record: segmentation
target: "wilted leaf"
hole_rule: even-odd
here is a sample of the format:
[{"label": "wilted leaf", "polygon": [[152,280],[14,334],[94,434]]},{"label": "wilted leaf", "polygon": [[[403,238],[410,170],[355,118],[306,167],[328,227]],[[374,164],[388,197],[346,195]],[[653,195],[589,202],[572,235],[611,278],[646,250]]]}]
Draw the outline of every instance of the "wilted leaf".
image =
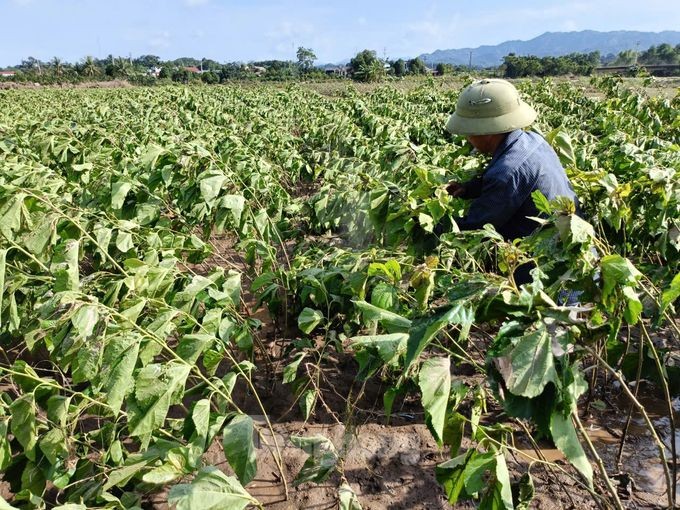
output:
[{"label": "wilted leaf", "polygon": [[254,425],[252,418],[246,415],[237,415],[223,428],[223,446],[225,455],[229,463],[242,484],[246,485],[254,478],[257,468],[255,449],[253,442]]},{"label": "wilted leaf", "polygon": [[446,415],[446,411],[451,384],[450,369],[450,360],[447,356],[446,358],[431,358],[427,360],[422,364],[419,375],[419,384],[422,394],[422,404],[426,414],[426,422],[437,442],[441,447],[443,440],[443,432]]},{"label": "wilted leaf", "polygon": [[583,450],[570,417],[565,417],[558,409],[552,413],[550,421],[550,431],[556,446],[583,476],[587,481],[592,488],[593,474],[592,467]]},{"label": "wilted leaf", "polygon": [[209,466],[202,469],[190,484],[179,484],[171,488],[168,497],[168,503],[175,506],[175,510],[241,510],[252,504],[259,506],[259,503],[246,492],[237,479],[226,475],[213,466]]}]

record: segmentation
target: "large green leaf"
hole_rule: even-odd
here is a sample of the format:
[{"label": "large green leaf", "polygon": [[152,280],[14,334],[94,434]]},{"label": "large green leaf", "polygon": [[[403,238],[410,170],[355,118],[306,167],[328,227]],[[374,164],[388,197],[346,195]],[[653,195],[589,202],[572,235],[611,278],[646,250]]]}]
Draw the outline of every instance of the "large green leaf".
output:
[{"label": "large green leaf", "polygon": [[544,324],[540,322],[534,330],[517,339],[515,344],[506,355],[495,359],[496,366],[503,377],[509,391],[518,396],[535,397],[541,394],[547,383],[554,382],[557,378],[552,350],[551,338]]},{"label": "large green leaf", "polygon": [[298,317],[298,326],[303,333],[309,334],[320,324],[324,317],[320,311],[306,307],[302,311]]},{"label": "large green leaf", "polygon": [[12,433],[22,446],[27,457],[31,460],[35,460],[35,453],[34,448],[37,442],[37,426],[36,415],[37,411],[33,392],[22,396],[13,402],[10,406],[11,421],[10,422]]},{"label": "large green leaf", "polygon": [[465,306],[461,303],[457,302],[448,310],[411,328],[407,345],[407,352],[405,362],[406,369],[409,369],[420,356],[423,351],[442,329],[451,324],[457,324],[462,325],[463,337],[471,325],[474,317],[470,309]]},{"label": "large green leaf", "polygon": [[254,424],[250,416],[240,414],[236,416],[225,425],[223,432],[223,447],[226,458],[241,482],[245,485],[249,483],[255,476],[257,469],[257,464],[254,443],[253,444]]},{"label": "large green leaf", "polygon": [[173,486],[170,490],[168,497],[168,503],[175,506],[175,510],[241,510],[252,504],[259,505],[257,501],[249,495],[236,479],[226,475],[213,466],[209,466],[202,469],[190,484],[181,484]]},{"label": "large green leaf", "polygon": [[422,394],[422,404],[426,414],[426,422],[437,442],[441,446],[443,442],[443,434],[447,407],[451,385],[450,366],[450,360],[447,356],[446,358],[431,358],[427,360],[422,364],[419,375],[419,384]]},{"label": "large green leaf", "polygon": [[393,312],[388,311],[361,300],[356,300],[352,302],[361,312],[366,322],[378,322],[389,330],[406,331],[411,325],[411,321]]},{"label": "large green leaf", "polygon": [[[160,385],[158,380],[150,378],[145,381],[143,387],[136,386],[135,391],[137,395],[148,394],[152,395],[149,399],[142,402],[143,406],[130,416],[129,420],[130,436],[144,436],[153,432],[163,426],[166,417],[170,406],[177,398],[175,394],[184,384],[191,369],[190,365],[174,364],[168,365],[163,372],[164,380]],[[141,384],[138,379],[137,384]]]},{"label": "large green leaf", "polygon": [[138,357],[141,338],[135,332],[126,334],[116,335],[109,338],[109,342],[104,351],[102,367],[102,373],[105,374],[103,383],[107,396],[107,401],[114,413],[118,413],[125,398],[132,389],[134,384],[133,373]]},{"label": "large green leaf", "polygon": [[579,440],[572,422],[570,416],[565,417],[563,413],[557,410],[552,413],[550,423],[550,431],[556,446],[584,477],[592,489],[593,475],[592,466],[587,458]]},{"label": "large green leaf", "polygon": [[603,284],[603,297],[605,300],[617,285],[635,285],[641,274],[629,260],[617,254],[603,256],[600,263],[601,264]]},{"label": "large green leaf", "polygon": [[436,466],[435,472],[437,481],[443,486],[448,500],[450,504],[455,505],[460,497],[468,495],[465,489],[465,482],[464,473],[468,462],[477,454],[475,450],[470,450],[467,452],[457,456],[443,463]]},{"label": "large green leaf", "polygon": [[385,364],[395,366],[399,357],[405,353],[407,343],[409,336],[405,333],[392,333],[394,334],[376,335],[358,336],[351,338],[351,342],[350,346],[353,350],[357,350],[371,348],[375,350]]}]

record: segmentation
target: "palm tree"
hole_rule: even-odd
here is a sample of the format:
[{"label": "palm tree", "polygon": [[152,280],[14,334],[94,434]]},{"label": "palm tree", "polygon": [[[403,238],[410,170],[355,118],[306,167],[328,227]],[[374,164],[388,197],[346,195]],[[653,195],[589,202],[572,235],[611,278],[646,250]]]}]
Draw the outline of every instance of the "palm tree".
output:
[{"label": "palm tree", "polygon": [[84,76],[92,77],[96,75],[98,71],[98,69],[94,59],[92,56],[87,56],[84,60],[82,66],[81,71]]},{"label": "palm tree", "polygon": [[55,56],[51,61],[50,63],[55,74],[55,75],[59,75],[63,74],[64,69],[62,60],[58,57]]}]

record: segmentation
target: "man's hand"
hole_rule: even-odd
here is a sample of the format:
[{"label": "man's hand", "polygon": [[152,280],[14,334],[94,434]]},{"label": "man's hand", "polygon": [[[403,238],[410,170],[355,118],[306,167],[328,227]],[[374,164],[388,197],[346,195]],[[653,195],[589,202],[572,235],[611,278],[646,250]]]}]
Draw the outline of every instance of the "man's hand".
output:
[{"label": "man's hand", "polygon": [[450,182],[446,187],[447,192],[454,197],[461,197],[465,192],[465,187],[462,183],[456,182]]}]

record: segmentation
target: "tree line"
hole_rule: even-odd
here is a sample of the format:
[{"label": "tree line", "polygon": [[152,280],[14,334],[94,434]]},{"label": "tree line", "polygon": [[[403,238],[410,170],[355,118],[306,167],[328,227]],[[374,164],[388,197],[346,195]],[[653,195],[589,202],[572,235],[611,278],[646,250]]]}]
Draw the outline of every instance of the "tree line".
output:
[{"label": "tree line", "polygon": [[[68,83],[119,79],[142,85],[176,82],[184,83],[201,82],[209,84],[221,83],[233,80],[286,80],[346,78],[367,82],[379,81],[392,77],[453,74],[472,71],[468,66],[456,66],[440,62],[432,69],[419,57],[408,59],[380,59],[375,51],[367,49],[359,52],[345,66],[315,67],[317,57],[311,48],[299,47],[296,53],[297,60],[269,60],[245,63],[239,62],[220,63],[214,60],[205,58],[199,59],[187,57],[164,61],[156,55],[143,55],[135,58],[109,56],[103,59],[88,56],[78,62],[70,63],[56,57],[46,62],[30,56],[11,69],[15,74],[7,79],[18,82],[35,82],[43,84]],[[577,53],[556,57],[519,56],[513,53],[505,56],[500,67],[486,69],[494,74],[512,78],[535,76],[590,75],[596,67],[603,65],[618,66],[635,66],[680,63],[680,45],[661,44],[640,52],[628,50],[602,57],[599,52]]]},{"label": "tree line", "polygon": [[[634,73],[638,67],[649,65],[675,65],[680,64],[680,45],[661,44],[649,48],[641,52],[631,49],[614,54],[603,56],[597,51],[589,53],[573,53],[558,57],[516,56],[513,52],[504,57],[503,66],[504,76],[510,78],[534,76],[585,75],[590,75],[596,67],[605,66],[616,67],[629,65]],[[666,74],[679,74],[676,72],[670,71]]]}]

